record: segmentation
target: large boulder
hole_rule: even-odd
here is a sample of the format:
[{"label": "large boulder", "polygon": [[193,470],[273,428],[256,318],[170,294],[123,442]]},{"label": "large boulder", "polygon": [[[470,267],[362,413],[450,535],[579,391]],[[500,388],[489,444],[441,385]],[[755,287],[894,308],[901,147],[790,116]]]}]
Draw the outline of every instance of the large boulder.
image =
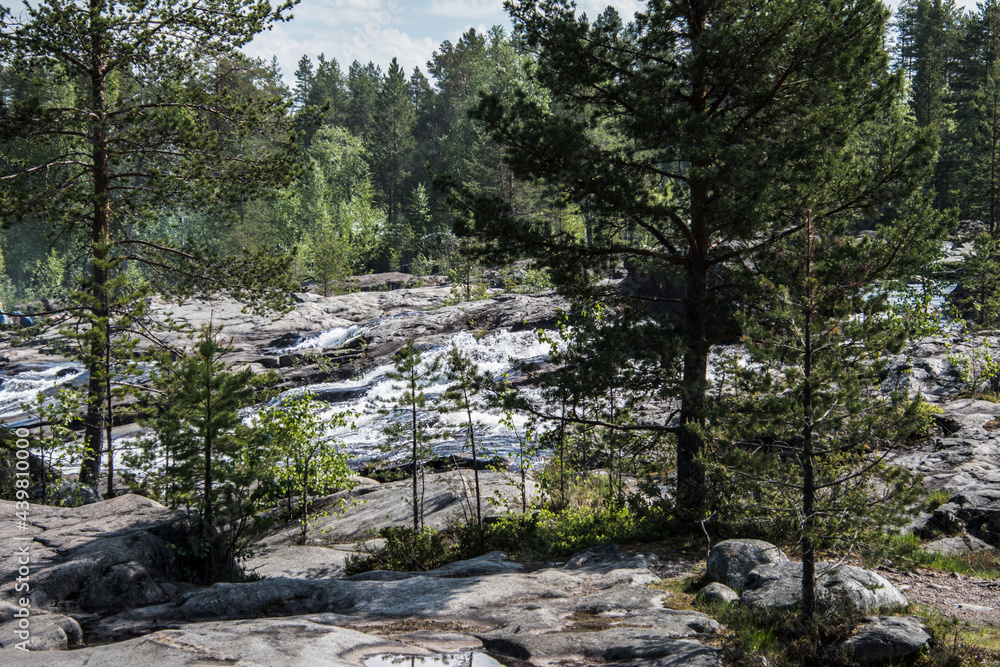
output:
[{"label": "large boulder", "polygon": [[856,660],[862,664],[881,664],[906,658],[923,649],[931,640],[926,628],[918,618],[905,616],[874,616],[866,618],[865,623],[856,629],[854,633],[844,644]]},{"label": "large boulder", "polygon": [[706,563],[706,574],[710,580],[724,584],[733,589],[740,590],[745,586],[747,578],[753,570],[762,565],[786,563],[789,559],[778,547],[765,541],[749,539],[730,539],[717,544],[710,550]]},{"label": "large boulder", "polygon": [[[905,606],[908,602],[901,592],[889,581],[872,571],[849,565],[837,565],[830,563],[818,563],[815,589],[818,606],[828,608],[844,606],[867,612],[873,612],[885,608]],[[746,587],[741,597],[742,603],[754,607],[789,607],[801,602],[802,566],[800,562],[786,561],[760,566],[753,570],[746,579]]]},{"label": "large boulder", "polygon": [[[62,609],[101,612],[116,611],[165,602],[169,597],[160,584],[181,579],[183,573],[170,545],[185,543],[186,535],[186,517],[142,496],[126,495],[114,499],[73,508],[30,505],[23,529],[14,521],[0,522],[0,588],[13,596],[13,584],[18,575],[17,554],[27,546],[31,569],[29,594],[36,607],[57,606]],[[0,500],[0,510],[15,517],[15,503]]]}]

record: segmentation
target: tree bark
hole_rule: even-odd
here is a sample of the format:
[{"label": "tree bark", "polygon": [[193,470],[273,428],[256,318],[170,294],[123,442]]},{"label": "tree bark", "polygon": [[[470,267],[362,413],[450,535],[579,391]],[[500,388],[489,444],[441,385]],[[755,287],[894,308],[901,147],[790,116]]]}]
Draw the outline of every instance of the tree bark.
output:
[{"label": "tree bark", "polygon": [[812,283],[813,237],[813,212],[806,210],[806,253],[804,327],[803,366],[804,380],[802,404],[803,416],[803,454],[802,458],[803,474],[802,597],[802,615],[806,618],[811,618],[815,610],[815,546],[812,538],[815,526],[815,498],[813,424],[813,390],[811,381],[813,356],[813,346],[811,334],[811,326],[814,309]]},{"label": "tree bark", "polygon": [[91,60],[90,64],[92,123],[93,214],[91,224],[92,261],[91,314],[93,318],[89,337],[87,407],[84,419],[84,440],[85,448],[79,476],[81,483],[96,486],[99,480],[102,449],[102,412],[104,393],[103,373],[109,372],[104,367],[106,352],[106,342],[102,331],[98,328],[109,315],[109,297],[107,289],[110,242],[110,207],[109,136],[107,122],[105,44],[103,31],[98,24],[101,11],[99,0],[90,0]]}]

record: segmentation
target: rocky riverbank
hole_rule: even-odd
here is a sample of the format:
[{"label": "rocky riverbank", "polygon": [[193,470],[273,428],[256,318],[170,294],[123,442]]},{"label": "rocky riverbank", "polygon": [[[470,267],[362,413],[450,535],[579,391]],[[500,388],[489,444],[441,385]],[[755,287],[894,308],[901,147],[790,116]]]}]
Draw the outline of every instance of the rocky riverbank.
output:
[{"label": "rocky riverbank", "polygon": [[[182,583],[175,552],[169,546],[183,517],[144,498],[128,495],[77,508],[31,506],[25,531],[0,528],[0,587],[7,592],[18,576],[15,536],[30,537],[30,614],[24,631],[19,617],[26,606],[8,595],[0,604],[0,664],[113,666],[138,663],[165,666],[216,663],[250,665],[377,665],[379,660],[477,654],[480,665],[489,664],[486,652],[512,665],[591,664],[721,667],[720,624],[671,592],[657,572],[692,576],[689,562],[678,569],[648,553],[630,553],[611,545],[587,550],[564,562],[514,563],[498,552],[420,573],[374,571],[348,578],[335,576],[336,560],[328,547],[301,547],[316,564],[327,554],[328,571],[285,572],[259,581],[198,587]],[[709,589],[737,594],[723,584],[742,584],[744,604],[783,606],[795,603],[798,569],[776,546],[754,541],[730,541],[717,545],[709,555],[706,581],[717,580]],[[876,573],[837,564],[821,565],[824,600],[869,611],[906,602],[901,593]],[[849,642],[857,653],[880,650],[890,660],[919,650],[930,638],[916,619],[873,616]],[[14,513],[14,504],[0,501],[0,511]]]}]

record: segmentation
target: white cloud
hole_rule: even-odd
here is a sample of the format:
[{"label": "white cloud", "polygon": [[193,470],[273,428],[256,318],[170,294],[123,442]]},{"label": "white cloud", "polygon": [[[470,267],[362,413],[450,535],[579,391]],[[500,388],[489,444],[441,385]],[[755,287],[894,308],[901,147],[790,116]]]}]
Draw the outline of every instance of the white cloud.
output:
[{"label": "white cloud", "polygon": [[454,18],[482,19],[488,16],[504,14],[503,0],[433,0],[428,10],[429,14]]},{"label": "white cloud", "polygon": [[366,31],[360,35],[356,34],[350,44],[343,47],[350,57],[346,62],[356,59],[362,62],[373,61],[384,69],[394,56],[408,74],[418,65],[422,70],[426,70],[426,63],[440,42],[430,37],[416,37],[392,28],[385,28],[370,33]]}]

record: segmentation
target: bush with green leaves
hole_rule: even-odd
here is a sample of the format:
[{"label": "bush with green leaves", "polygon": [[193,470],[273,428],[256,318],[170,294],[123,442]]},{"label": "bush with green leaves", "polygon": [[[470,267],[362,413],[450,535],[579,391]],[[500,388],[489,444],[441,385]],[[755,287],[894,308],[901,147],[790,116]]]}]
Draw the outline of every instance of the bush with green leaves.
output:
[{"label": "bush with green leaves", "polygon": [[995,356],[991,347],[984,338],[965,352],[959,352],[949,353],[946,358],[957,370],[965,392],[971,395],[975,395],[985,390],[995,393],[1000,389],[1000,356]]},{"label": "bush with green leaves", "polygon": [[300,514],[300,543],[305,545],[310,521],[310,508],[309,493],[348,488],[351,472],[347,464],[347,457],[338,441],[326,438],[326,429],[348,426],[352,413],[338,412],[325,419],[319,416],[323,406],[306,393],[282,400],[277,406],[264,409],[259,413],[253,439],[269,462],[269,475],[286,501],[288,516],[292,516],[292,498],[297,497]]},{"label": "bush with green leaves", "polygon": [[38,393],[34,402],[22,404],[22,409],[26,412],[34,415],[38,418],[37,433],[33,449],[38,452],[42,464],[43,476],[47,477],[42,485],[41,504],[47,504],[48,484],[59,475],[48,476],[57,467],[69,466],[80,461],[83,457],[83,443],[79,441],[72,426],[83,412],[83,404],[84,398],[80,390],[65,386],[59,388],[50,398],[42,392]]}]

